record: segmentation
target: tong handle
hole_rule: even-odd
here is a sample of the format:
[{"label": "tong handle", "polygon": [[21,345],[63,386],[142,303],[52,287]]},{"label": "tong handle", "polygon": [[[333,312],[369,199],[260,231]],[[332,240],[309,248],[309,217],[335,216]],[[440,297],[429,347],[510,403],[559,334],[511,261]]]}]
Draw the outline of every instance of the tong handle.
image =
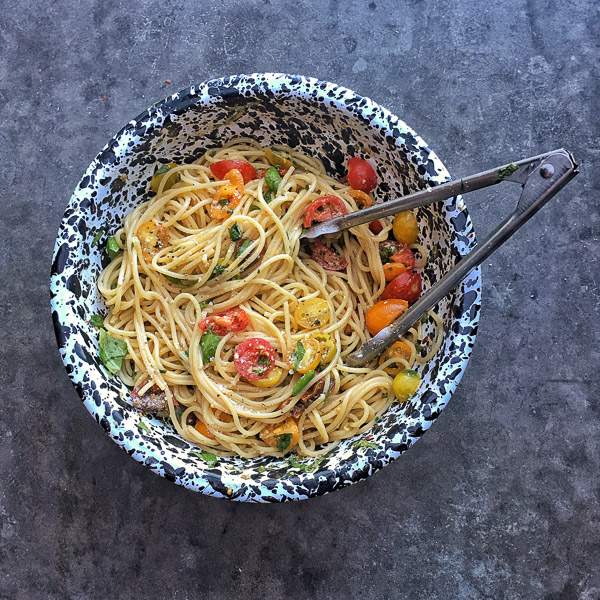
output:
[{"label": "tong handle", "polygon": [[393,323],[381,331],[344,361],[350,366],[360,366],[371,361],[387,348],[461,282],[474,268],[478,266],[509,238],[578,173],[576,164],[571,154],[562,149],[543,156],[542,160],[531,166],[524,182],[522,193],[515,210],[480,244],[435,284],[409,309]]}]

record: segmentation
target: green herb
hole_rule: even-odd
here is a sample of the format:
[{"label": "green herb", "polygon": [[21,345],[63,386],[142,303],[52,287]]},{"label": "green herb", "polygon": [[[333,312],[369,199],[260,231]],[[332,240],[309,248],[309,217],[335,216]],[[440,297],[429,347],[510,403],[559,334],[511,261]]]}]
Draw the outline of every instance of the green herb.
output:
[{"label": "green herb", "polygon": [[163,174],[169,171],[172,168],[167,164],[166,164],[162,166],[155,172],[155,175],[158,175]]},{"label": "green herb", "polygon": [[413,345],[415,345],[415,348],[418,353],[421,353],[424,348],[420,343],[417,342]]},{"label": "green herb", "polygon": [[144,422],[145,421],[140,420],[137,424],[136,422],[137,427],[141,430],[146,431],[144,432],[150,433],[150,429],[149,428]]},{"label": "green herb", "polygon": [[200,452],[196,451],[192,451],[192,454],[200,458],[206,462],[210,468],[214,468],[218,461],[217,457],[215,454],[205,451]]},{"label": "green herb", "polygon": [[266,184],[270,192],[276,194],[281,182],[281,177],[279,173],[275,167],[269,167],[266,172],[264,178]]},{"label": "green herb", "polygon": [[219,202],[220,206],[224,207],[230,204],[230,200],[227,198],[226,198],[219,200]]},{"label": "green herb", "polygon": [[418,376],[418,375],[417,371],[409,369],[405,369],[407,370],[403,370],[402,373],[405,373],[411,376]]},{"label": "green herb", "polygon": [[258,467],[257,470],[259,473],[263,473],[267,471],[268,469],[266,467],[261,465],[261,466]]},{"label": "green herb", "polygon": [[186,406],[179,404],[178,406],[174,407],[174,411],[177,419],[181,419],[182,416],[186,409]]},{"label": "green herb", "polygon": [[210,280],[216,277],[221,274],[226,270],[225,266],[221,264],[217,264],[214,268],[209,278],[209,280]]},{"label": "green herb", "polygon": [[298,394],[305,389],[315,376],[315,370],[310,370],[301,377],[300,378],[293,387],[292,394],[294,396],[298,395]]},{"label": "green herb", "polygon": [[270,360],[268,357],[261,354],[258,359],[257,361],[260,366],[265,366],[270,365]]},{"label": "green herb", "polygon": [[277,434],[273,437],[277,438],[277,448],[280,452],[284,452],[289,446],[291,442],[292,438],[292,433],[284,433],[282,434]]},{"label": "green herb", "polygon": [[185,349],[187,350],[184,350],[184,355],[185,353],[186,357],[189,357],[189,350]]},{"label": "green herb", "polygon": [[110,237],[107,241],[106,248],[109,258],[112,260],[119,254],[121,250],[116,241],[115,237]]},{"label": "green herb", "polygon": [[242,231],[238,223],[234,223],[234,225],[229,228],[229,232],[230,238],[232,241],[236,241],[242,238]]},{"label": "green herb", "polygon": [[205,309],[212,301],[212,299],[208,299],[210,300],[204,300],[199,302],[199,305],[200,309]]},{"label": "green herb", "polygon": [[93,325],[96,329],[100,329],[103,327],[104,323],[104,317],[99,314],[95,314],[90,317],[89,321],[91,325]]},{"label": "green herb", "polygon": [[161,373],[162,374],[167,373],[167,370],[162,369],[158,371]]},{"label": "green herb", "polygon": [[263,198],[264,196],[265,203],[269,204],[270,203],[272,199],[271,192],[270,190],[267,190],[264,194]]},{"label": "green herb", "polygon": [[187,288],[193,286],[195,282],[184,282],[183,280],[163,274],[164,277],[170,282],[182,288]]},{"label": "green herb", "polygon": [[367,440],[362,439],[355,442],[354,442],[353,446],[357,448],[367,448],[378,449],[378,447],[375,443],[367,441]]},{"label": "green herb", "polygon": [[293,366],[294,371],[297,371],[298,367],[305,355],[305,350],[304,346],[301,341],[298,341],[296,348],[292,353],[291,357],[294,361]]},{"label": "green herb", "polygon": [[305,190],[309,190],[310,187],[308,183],[305,188]]},{"label": "green herb", "polygon": [[398,251],[398,246],[392,243],[393,244],[387,244],[380,248],[380,256],[382,263],[386,263],[390,261],[392,256]]},{"label": "green herb", "polygon": [[260,206],[254,204],[253,205],[252,204],[250,208],[251,212],[253,210],[260,210]]},{"label": "green herb", "polygon": [[104,234],[105,233],[104,230],[100,229],[94,237],[91,245],[92,247],[96,245]]},{"label": "green herb", "polygon": [[291,468],[298,469],[306,473],[311,473],[315,471],[318,467],[325,459],[325,457],[320,457],[316,459],[311,463],[303,463],[298,461],[294,455],[292,455],[287,459]]},{"label": "green herb", "polygon": [[240,280],[241,278],[240,274],[237,274],[230,279],[234,280]]},{"label": "green herb", "polygon": [[112,375],[114,375],[119,372],[122,366],[123,360],[127,354],[127,345],[125,341],[113,337],[104,329],[100,329],[99,346],[99,357],[104,365]]},{"label": "green herb", "polygon": [[498,174],[499,178],[502,179],[509,176],[513,173],[518,170],[519,167],[513,163],[511,163],[505,167],[499,169]]},{"label": "green herb", "polygon": [[426,314],[422,317],[421,316],[420,322],[423,324],[427,323],[429,319],[429,316],[430,315]]},{"label": "green herb", "polygon": [[252,242],[251,240],[247,239],[245,239],[242,243],[237,253],[236,254],[236,258],[240,256],[251,246]]},{"label": "green herb", "polygon": [[114,283],[113,285],[112,283],[111,289],[116,289],[118,287],[117,284],[118,283]]},{"label": "green herb", "polygon": [[388,394],[389,393],[385,392],[383,393],[382,394],[382,399],[386,399],[388,398]]},{"label": "green herb", "polygon": [[203,361],[204,365],[214,359],[215,353],[220,340],[220,337],[212,331],[209,331],[202,335],[200,342],[201,349]]}]

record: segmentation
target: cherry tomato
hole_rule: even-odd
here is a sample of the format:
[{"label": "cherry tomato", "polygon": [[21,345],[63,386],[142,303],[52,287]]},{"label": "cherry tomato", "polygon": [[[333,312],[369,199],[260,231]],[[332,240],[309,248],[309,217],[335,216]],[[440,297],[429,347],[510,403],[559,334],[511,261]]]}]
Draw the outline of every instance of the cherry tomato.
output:
[{"label": "cherry tomato", "polygon": [[393,224],[393,234],[396,240],[402,243],[407,244],[415,243],[418,239],[419,231],[418,223],[415,214],[411,211],[404,211],[395,216]]},{"label": "cherry tomato", "polygon": [[332,336],[326,333],[319,333],[321,332],[310,335],[314,339],[320,344],[321,354],[320,366],[325,366],[334,360],[337,350],[336,342]]},{"label": "cherry tomato", "polygon": [[310,245],[311,256],[325,269],[332,271],[342,271],[346,269],[348,264],[346,259],[338,254],[336,251],[328,247],[321,240],[317,240]]},{"label": "cherry tomato", "polygon": [[[302,358],[299,362],[295,370],[300,373],[304,374],[311,370],[315,369],[319,364],[321,360],[321,347],[319,342],[311,337],[301,340],[302,346],[304,349],[304,354]],[[294,365],[296,359],[290,357],[290,364]]]},{"label": "cherry tomato", "polygon": [[295,446],[299,440],[299,429],[297,423],[292,417],[288,417],[284,422],[276,424],[269,424],[264,427],[259,434],[260,438],[271,447],[279,450],[280,452],[285,453]]},{"label": "cherry tomato", "polygon": [[299,302],[294,314],[294,318],[299,327],[309,329],[313,329],[319,327],[328,323],[330,318],[330,311],[328,303],[324,299],[318,298],[310,298]]},{"label": "cherry tomato", "polygon": [[215,438],[214,434],[209,430],[204,422],[198,419],[194,425],[194,428],[202,435],[210,439],[214,440]]},{"label": "cherry tomato", "polygon": [[349,189],[348,193],[357,203],[360,209],[370,207],[373,203],[371,198],[368,194],[361,190]]},{"label": "cherry tomato", "polygon": [[371,335],[375,335],[380,331],[389,325],[407,309],[409,303],[404,300],[400,299],[387,299],[378,302],[368,310],[365,316],[367,327]]},{"label": "cherry tomato", "polygon": [[205,332],[212,327],[213,332],[219,336],[223,336],[229,332],[235,332],[244,330],[249,325],[249,319],[247,314],[242,308],[233,308],[224,312],[212,314],[199,322],[199,327]]},{"label": "cherry tomato", "polygon": [[338,196],[328,195],[315,199],[308,207],[304,220],[304,227],[307,228],[313,225],[314,222],[321,222],[347,213],[347,209],[344,203]]},{"label": "cherry tomato", "polygon": [[224,179],[226,179],[231,183],[222,185],[217,191],[209,208],[211,218],[216,219],[226,219],[231,213],[241,202],[245,190],[243,177],[241,172],[236,169],[232,169],[225,175]]},{"label": "cherry tomato", "polygon": [[393,382],[393,388],[396,399],[400,402],[405,402],[417,391],[420,381],[420,376],[415,370],[404,370],[396,375]]},{"label": "cherry tomato", "polygon": [[269,388],[274,387],[279,384],[282,379],[283,375],[283,370],[279,367],[275,367],[271,372],[261,379],[251,381],[252,385],[262,388]]},{"label": "cherry tomato", "polygon": [[398,264],[401,264],[407,268],[405,269],[410,269],[414,268],[415,263],[415,259],[414,255],[412,251],[408,245],[400,244],[399,248],[391,257],[391,261]]},{"label": "cherry tomato", "polygon": [[229,172],[233,169],[239,170],[243,177],[244,184],[256,178],[257,173],[254,167],[249,162],[240,160],[230,159],[232,160],[224,160],[213,163],[210,165],[210,169],[217,179],[224,180]]},{"label": "cherry tomato", "polygon": [[419,273],[412,271],[405,271],[393,279],[386,287],[381,297],[382,301],[392,298],[406,300],[409,304],[413,304],[419,297],[422,291],[422,279]]},{"label": "cherry tomato", "polygon": [[241,376],[250,381],[252,381],[263,378],[269,374],[273,369],[275,365],[276,354],[272,345],[266,340],[259,338],[250,338],[238,345],[234,354],[234,365]]},{"label": "cherry tomato", "polygon": [[367,193],[373,190],[377,184],[377,176],[372,166],[364,159],[355,157],[348,160],[348,174],[347,176],[349,185],[353,188]]},{"label": "cherry tomato", "polygon": [[141,225],[137,230],[136,235],[140,241],[143,256],[146,261],[150,262],[157,253],[168,245],[168,229],[160,223],[156,223],[152,220]]},{"label": "cherry tomato", "polygon": [[290,154],[286,151],[282,149],[275,147],[266,147],[265,150],[265,156],[270,164],[274,166],[285,168],[286,170],[293,166],[292,158]]},{"label": "cherry tomato", "polygon": [[383,226],[381,222],[378,220],[369,223],[369,228],[371,232],[375,235],[378,235],[383,230]]},{"label": "cherry tomato", "polygon": [[398,358],[406,362],[390,363],[384,370],[391,375],[397,375],[400,371],[405,369],[405,363],[408,364],[412,355],[411,347],[406,343],[402,341],[397,341],[383,353],[379,360],[380,365],[392,358]]}]

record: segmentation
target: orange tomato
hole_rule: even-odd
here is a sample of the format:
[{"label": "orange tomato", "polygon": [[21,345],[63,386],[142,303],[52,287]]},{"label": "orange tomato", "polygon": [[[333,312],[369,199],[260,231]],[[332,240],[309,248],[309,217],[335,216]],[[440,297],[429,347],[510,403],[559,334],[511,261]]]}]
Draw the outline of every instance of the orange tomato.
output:
[{"label": "orange tomato", "polygon": [[[406,343],[402,341],[397,341],[383,353],[379,360],[380,365],[391,358],[398,358],[403,360],[407,363],[409,362],[412,355],[411,347]],[[395,375],[405,368],[402,363],[392,363],[385,368],[386,372],[392,375]]]},{"label": "orange tomato", "polygon": [[406,265],[401,263],[395,262],[383,264],[383,268],[385,279],[388,282],[392,281],[393,279],[407,270]]},{"label": "orange tomato", "polygon": [[195,423],[194,427],[199,433],[208,438],[214,440],[215,438],[214,434],[209,430],[204,422],[200,420],[199,420]]},{"label": "orange tomato", "polygon": [[231,213],[240,203],[243,197],[244,191],[244,181],[242,173],[237,169],[232,169],[225,175],[225,179],[229,181],[229,184],[223,184],[217,191],[210,206],[210,216],[214,219],[226,219]]},{"label": "orange tomato", "polygon": [[351,189],[347,192],[357,203],[360,208],[369,208],[372,204],[372,200],[370,196],[365,192],[361,190]]},{"label": "orange tomato", "polygon": [[368,310],[365,316],[367,328],[373,336],[389,325],[407,309],[409,303],[404,300],[398,299],[388,299],[378,302]]},{"label": "orange tomato", "polygon": [[285,453],[293,448],[299,442],[299,430],[296,420],[289,416],[286,420],[281,423],[267,425],[259,432],[259,438],[273,448]]},{"label": "orange tomato", "polygon": [[168,229],[160,223],[156,223],[152,220],[141,225],[137,230],[136,235],[140,241],[143,257],[148,262],[152,261],[153,256],[168,245]]}]

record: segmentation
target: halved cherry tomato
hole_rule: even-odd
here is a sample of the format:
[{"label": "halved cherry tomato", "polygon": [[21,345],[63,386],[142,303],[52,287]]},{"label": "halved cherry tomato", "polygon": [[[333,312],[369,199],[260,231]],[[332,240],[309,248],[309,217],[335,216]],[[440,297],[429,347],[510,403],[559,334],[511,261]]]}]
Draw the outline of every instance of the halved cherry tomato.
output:
[{"label": "halved cherry tomato", "polygon": [[347,176],[349,185],[353,188],[367,193],[373,190],[377,184],[377,176],[372,166],[364,159],[355,157],[348,160],[348,174]]},{"label": "halved cherry tomato", "polygon": [[260,338],[251,338],[246,340],[236,347],[234,358],[234,365],[241,376],[250,381],[264,378],[275,366],[276,353],[272,345],[267,341]]},{"label": "halved cherry tomato", "polygon": [[407,301],[400,299],[387,299],[378,302],[368,310],[365,316],[367,327],[371,335],[375,335],[380,331],[389,325],[407,309],[408,305]]},{"label": "halved cherry tomato", "polygon": [[[287,173],[289,169],[290,168],[283,168],[277,167],[277,171],[278,171],[280,177],[283,178]],[[262,169],[261,171],[257,172],[256,179],[260,179],[264,178],[266,173],[268,169]]]},{"label": "halved cherry tomato", "polygon": [[275,367],[273,370],[261,379],[251,381],[252,385],[262,388],[267,388],[274,387],[279,384],[283,377],[283,370],[279,367]]},{"label": "halved cherry tomato", "polygon": [[259,434],[260,438],[271,447],[277,449],[284,454],[297,444],[299,440],[299,428],[294,418],[288,417],[284,422],[276,424],[269,424],[264,427]]},{"label": "halved cherry tomato", "polygon": [[317,240],[310,245],[311,256],[325,269],[332,271],[342,271],[347,268],[348,263],[346,259],[338,254],[336,251],[328,247],[321,240]]},{"label": "halved cherry tomato", "polygon": [[[402,341],[397,341],[383,353],[379,360],[379,364],[382,364],[391,358],[396,358],[401,359],[407,363],[407,365],[412,355],[411,347],[406,343]],[[405,369],[404,363],[398,362],[400,363],[392,363],[383,369],[389,374],[394,375]]]},{"label": "halved cherry tomato", "polygon": [[156,223],[152,220],[141,225],[137,230],[136,235],[140,241],[143,256],[146,261],[150,262],[157,253],[168,245],[168,229],[160,223]]},{"label": "halved cherry tomato", "polygon": [[299,327],[309,329],[313,329],[324,325],[328,323],[330,319],[330,311],[329,304],[324,299],[318,298],[310,298],[299,302],[294,314],[294,318]]},{"label": "halved cherry tomato", "polygon": [[317,332],[310,336],[320,344],[321,355],[320,366],[324,366],[330,363],[335,358],[337,351],[336,343],[333,337],[326,333]]},{"label": "halved cherry tomato", "polygon": [[378,220],[369,223],[369,228],[371,232],[375,235],[378,235],[383,230],[383,226],[381,222]]},{"label": "halved cherry tomato", "polygon": [[328,195],[317,198],[309,205],[304,219],[304,227],[307,228],[313,225],[314,222],[321,222],[339,216],[347,214],[347,209],[344,203],[338,196]]},{"label": "halved cherry tomato", "polygon": [[366,208],[371,207],[373,203],[371,197],[365,192],[359,189],[350,189],[348,192],[349,195],[354,198],[360,208]]},{"label": "halved cherry tomato", "polygon": [[247,313],[239,307],[230,309],[224,312],[212,314],[204,319],[197,325],[205,332],[212,327],[213,332],[219,336],[223,336],[229,332],[235,332],[244,330],[249,325],[249,319]]},{"label": "halved cherry tomato", "polygon": [[412,271],[405,271],[393,279],[386,287],[381,297],[382,301],[392,298],[406,300],[409,304],[413,304],[420,296],[422,291],[422,279],[419,273]]},{"label": "halved cherry tomato", "polygon": [[404,211],[395,216],[393,224],[393,234],[396,240],[405,244],[410,244],[417,241],[419,233],[419,228],[416,216],[412,211]]},{"label": "halved cherry tomato", "polygon": [[241,202],[245,190],[243,177],[241,172],[235,168],[226,173],[225,178],[231,183],[222,185],[217,191],[210,206],[210,216],[214,219],[226,219],[231,213]]},{"label": "halved cherry tomato", "polygon": [[385,279],[388,282],[392,281],[396,277],[407,270],[407,268],[404,264],[392,262],[392,263],[383,264],[383,268]]},{"label": "halved cherry tomato", "polygon": [[415,257],[412,251],[408,245],[400,244],[400,248],[391,257],[392,262],[404,265],[406,269],[410,269],[414,268],[415,262]]},{"label": "halved cherry tomato", "polygon": [[293,166],[292,158],[290,154],[286,151],[282,149],[275,147],[266,147],[265,150],[265,156],[270,164],[274,166],[285,168],[286,170]]},{"label": "halved cherry tomato", "polygon": [[[303,374],[316,368],[319,364],[321,360],[321,347],[319,342],[315,338],[309,337],[302,340],[301,341],[304,350],[304,354],[302,358],[298,363],[296,371]],[[290,358],[291,365],[295,365],[295,360],[292,358]]]},{"label": "halved cherry tomato", "polygon": [[243,182],[245,184],[254,179],[257,174],[255,169],[249,162],[235,159],[228,160],[223,160],[211,164],[209,168],[216,178],[220,180],[227,178],[227,174],[233,169],[239,170],[243,177]]}]

